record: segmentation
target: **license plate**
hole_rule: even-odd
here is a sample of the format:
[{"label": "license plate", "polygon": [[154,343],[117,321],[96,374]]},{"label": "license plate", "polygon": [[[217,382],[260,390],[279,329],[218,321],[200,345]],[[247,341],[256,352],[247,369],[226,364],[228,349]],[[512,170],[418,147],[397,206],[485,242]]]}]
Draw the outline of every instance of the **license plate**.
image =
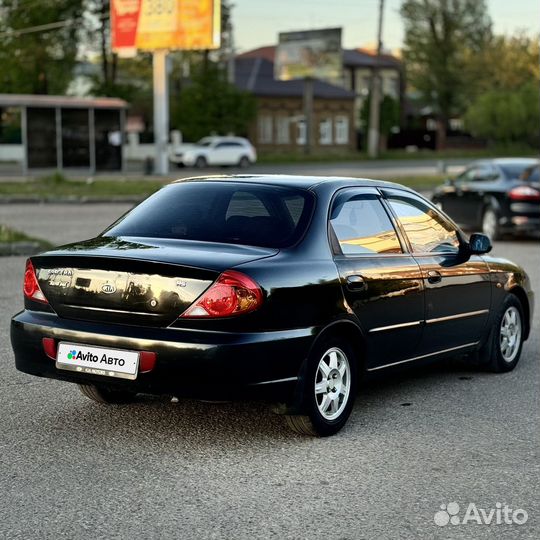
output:
[{"label": "license plate", "polygon": [[59,342],[56,363],[56,367],[60,369],[73,371],[81,373],[128,379],[136,379],[138,370],[139,358],[139,352],[84,345],[72,343]]}]

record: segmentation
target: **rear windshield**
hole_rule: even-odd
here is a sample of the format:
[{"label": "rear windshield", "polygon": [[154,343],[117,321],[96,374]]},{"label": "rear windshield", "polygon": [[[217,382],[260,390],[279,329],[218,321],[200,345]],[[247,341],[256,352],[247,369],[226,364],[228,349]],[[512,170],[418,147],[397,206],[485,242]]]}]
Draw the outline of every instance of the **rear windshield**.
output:
[{"label": "rear windshield", "polygon": [[310,219],[314,202],[313,194],[304,190],[242,183],[210,182],[188,182],[169,185],[146,200],[105,231],[104,236],[130,236],[179,239],[249,245],[276,248],[291,246],[299,240],[305,231]]},{"label": "rear windshield", "polygon": [[518,163],[514,164],[502,165],[501,168],[507,179],[519,179],[530,182],[538,182],[540,178],[540,167],[536,165],[531,166],[530,163]]}]

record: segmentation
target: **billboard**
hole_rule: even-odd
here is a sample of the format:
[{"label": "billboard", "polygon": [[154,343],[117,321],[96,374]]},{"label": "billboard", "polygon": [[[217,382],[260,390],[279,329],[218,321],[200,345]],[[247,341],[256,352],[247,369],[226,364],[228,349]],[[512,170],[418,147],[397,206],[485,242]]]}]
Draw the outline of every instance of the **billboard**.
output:
[{"label": "billboard", "polygon": [[134,54],[137,49],[150,51],[159,49],[182,50],[219,49],[221,32],[221,0],[111,0],[111,39],[113,51],[123,55]]},{"label": "billboard", "polygon": [[342,35],[342,28],[316,30],[280,33],[275,60],[275,79],[286,80],[306,78],[314,78],[337,84],[342,82],[343,69],[341,39]]}]

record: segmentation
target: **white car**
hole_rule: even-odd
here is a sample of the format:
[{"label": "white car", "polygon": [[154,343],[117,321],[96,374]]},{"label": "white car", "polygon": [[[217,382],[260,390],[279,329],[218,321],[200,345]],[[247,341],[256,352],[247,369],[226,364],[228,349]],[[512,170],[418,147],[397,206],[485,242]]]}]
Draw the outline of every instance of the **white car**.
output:
[{"label": "white car", "polygon": [[181,166],[204,168],[208,166],[237,166],[244,168],[256,162],[257,158],[256,150],[253,146],[247,139],[239,137],[209,136],[202,139],[194,145],[186,146],[185,149],[176,152],[171,156],[171,160]]}]

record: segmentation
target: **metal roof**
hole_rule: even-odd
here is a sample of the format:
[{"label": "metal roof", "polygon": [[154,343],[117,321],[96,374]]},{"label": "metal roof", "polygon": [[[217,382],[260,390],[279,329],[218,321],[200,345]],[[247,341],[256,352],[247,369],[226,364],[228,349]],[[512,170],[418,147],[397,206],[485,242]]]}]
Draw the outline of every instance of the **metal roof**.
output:
[{"label": "metal roof", "polygon": [[31,107],[54,108],[58,107],[65,108],[124,109],[128,107],[128,103],[122,99],[105,97],[93,98],[84,98],[68,96],[37,95],[19,94],[0,94],[0,107],[18,107],[22,106]]},{"label": "metal roof", "polygon": [[[304,92],[304,80],[299,80],[282,81],[274,79],[274,64],[268,60],[261,58],[241,58],[237,57],[235,64],[235,83],[237,87],[258,96],[265,97],[302,97]],[[339,99],[354,99],[355,93],[345,89],[316,79],[313,84],[314,98]]]}]

